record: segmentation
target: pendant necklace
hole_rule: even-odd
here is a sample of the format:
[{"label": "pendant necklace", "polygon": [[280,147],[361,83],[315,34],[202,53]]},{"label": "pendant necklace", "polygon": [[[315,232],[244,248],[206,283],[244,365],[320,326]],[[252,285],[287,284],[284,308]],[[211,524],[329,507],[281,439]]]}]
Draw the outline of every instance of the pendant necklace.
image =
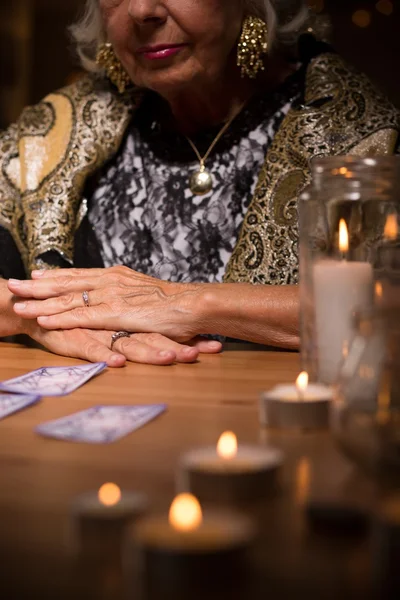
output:
[{"label": "pendant necklace", "polygon": [[211,192],[213,185],[213,179],[211,173],[205,168],[205,163],[215,146],[244,107],[247,101],[242,104],[237,112],[227,121],[214,140],[204,156],[202,157],[192,140],[187,135],[186,137],[192,148],[196,154],[200,164],[199,170],[192,174],[189,181],[189,185],[191,192],[195,195],[201,196]]}]

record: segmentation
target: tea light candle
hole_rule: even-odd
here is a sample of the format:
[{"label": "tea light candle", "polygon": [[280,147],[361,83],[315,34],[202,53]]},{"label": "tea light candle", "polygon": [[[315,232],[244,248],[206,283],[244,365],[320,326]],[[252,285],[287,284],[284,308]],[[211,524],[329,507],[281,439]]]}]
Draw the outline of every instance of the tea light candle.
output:
[{"label": "tea light candle", "polygon": [[72,508],[72,529],[74,546],[78,551],[99,554],[106,553],[120,547],[123,535],[127,525],[145,513],[147,506],[147,501],[143,495],[131,492],[122,492],[118,486],[112,483],[106,483],[96,492],[89,492],[78,497],[74,502]]},{"label": "tea light candle", "polygon": [[[370,307],[373,303],[373,270],[371,264],[364,262],[349,262],[345,260],[340,261],[328,260],[321,260],[314,265],[313,278],[317,343],[318,349],[318,377],[321,382],[332,384],[336,382],[340,366],[353,337],[353,318],[356,310]],[[349,251],[349,237],[346,222],[342,219],[339,226],[339,248],[344,257]]]},{"label": "tea light candle", "polygon": [[333,389],[319,384],[308,384],[308,374],[304,371],[298,377],[295,385],[279,385],[270,391],[262,394],[260,402],[260,420],[262,425],[274,428],[287,428],[316,429],[327,428],[329,424],[331,403],[333,398]]},{"label": "tea light candle", "polygon": [[200,504],[196,498],[189,494],[181,494],[175,498],[171,506],[168,518],[160,516],[146,518],[133,528],[127,542],[127,566],[133,563],[128,559],[130,555],[136,568],[136,585],[142,588],[136,596],[150,600],[165,599],[192,599],[209,597],[221,583],[226,588],[238,579],[239,573],[244,574],[247,564],[247,552],[254,540],[254,529],[252,523],[245,517],[223,513],[203,513]]},{"label": "tea light candle", "polygon": [[216,502],[238,504],[260,500],[269,495],[276,485],[278,474],[283,463],[283,454],[278,450],[273,448],[242,445],[238,447],[237,438],[232,432],[226,432],[220,437],[217,447],[200,448],[189,452],[183,456],[180,466],[181,486],[196,495],[203,502]]}]

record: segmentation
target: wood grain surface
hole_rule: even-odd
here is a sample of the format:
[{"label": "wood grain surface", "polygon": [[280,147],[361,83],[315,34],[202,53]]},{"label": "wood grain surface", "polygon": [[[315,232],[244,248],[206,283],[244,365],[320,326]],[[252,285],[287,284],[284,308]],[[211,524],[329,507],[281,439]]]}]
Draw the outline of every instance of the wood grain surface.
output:
[{"label": "wood grain surface", "polygon": [[[71,501],[80,493],[96,489],[106,481],[112,481],[126,489],[144,491],[148,496],[154,511],[166,510],[174,494],[176,466],[180,455],[189,448],[216,443],[221,432],[228,429],[236,432],[240,443],[271,444],[282,449],[286,457],[281,490],[270,502],[271,519],[261,566],[265,576],[265,589],[259,589],[260,598],[296,598],[301,590],[312,598],[369,598],[371,580],[367,538],[316,533],[310,528],[303,509],[308,501],[344,503],[370,509],[376,499],[376,487],[342,456],[328,432],[305,433],[293,431],[279,432],[260,429],[258,418],[258,399],[261,392],[280,382],[293,382],[299,370],[299,356],[295,353],[235,350],[216,356],[202,356],[198,364],[161,367],[130,364],[122,369],[108,370],[69,396],[58,398],[44,398],[38,405],[0,421],[0,588],[8,592],[0,598],[94,598],[107,597],[108,584],[103,581],[100,592],[93,582],[86,582],[72,570],[68,540]],[[35,425],[99,404],[150,404],[167,402],[168,412],[152,423],[116,443],[104,446],[62,442],[42,438],[34,432]],[[79,364],[80,361],[55,356],[45,352],[9,344],[0,344],[0,380],[11,378],[42,366]],[[117,600],[117,591],[109,596]]]}]

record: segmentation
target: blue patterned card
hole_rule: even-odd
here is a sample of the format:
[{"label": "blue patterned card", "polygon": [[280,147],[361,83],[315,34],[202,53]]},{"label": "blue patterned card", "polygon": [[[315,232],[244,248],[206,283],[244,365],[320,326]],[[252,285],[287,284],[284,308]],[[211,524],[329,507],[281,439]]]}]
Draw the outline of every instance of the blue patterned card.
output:
[{"label": "blue patterned card", "polygon": [[166,411],[166,405],[161,404],[157,405],[123,406],[98,406],[52,421],[39,425],[36,429],[37,433],[46,437],[76,442],[97,443],[111,443],[142,427]]},{"label": "blue patterned card", "polygon": [[33,394],[41,396],[61,396],[66,395],[74,391],[106,368],[106,363],[95,363],[91,364],[66,367],[44,367],[15,378],[1,382],[0,385],[0,390],[20,394]]},{"label": "blue patterned card", "polygon": [[23,409],[28,407],[36,403],[40,400],[40,396],[36,395],[26,395],[4,394],[0,394],[0,420]]}]

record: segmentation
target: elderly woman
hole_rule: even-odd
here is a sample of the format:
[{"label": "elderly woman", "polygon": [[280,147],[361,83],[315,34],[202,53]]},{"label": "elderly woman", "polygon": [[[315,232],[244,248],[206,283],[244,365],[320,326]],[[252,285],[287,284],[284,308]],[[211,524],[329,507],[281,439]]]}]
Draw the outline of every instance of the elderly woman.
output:
[{"label": "elderly woman", "polygon": [[215,334],[288,348],[298,346],[298,267],[297,196],[310,180],[310,162],[316,155],[391,153],[397,144],[399,125],[397,112],[364,77],[348,66],[327,46],[311,37],[304,5],[298,1],[298,14],[288,20],[284,15],[295,3],[289,0],[88,0],[85,17],[73,30],[83,64],[90,74],[75,84],[47,97],[40,105],[25,110],[18,123],[0,136],[0,271],[2,278],[0,336],[25,333],[55,352],[120,366],[127,360],[160,364],[195,360],[200,352],[219,352],[221,344],[196,337],[202,334]]}]

